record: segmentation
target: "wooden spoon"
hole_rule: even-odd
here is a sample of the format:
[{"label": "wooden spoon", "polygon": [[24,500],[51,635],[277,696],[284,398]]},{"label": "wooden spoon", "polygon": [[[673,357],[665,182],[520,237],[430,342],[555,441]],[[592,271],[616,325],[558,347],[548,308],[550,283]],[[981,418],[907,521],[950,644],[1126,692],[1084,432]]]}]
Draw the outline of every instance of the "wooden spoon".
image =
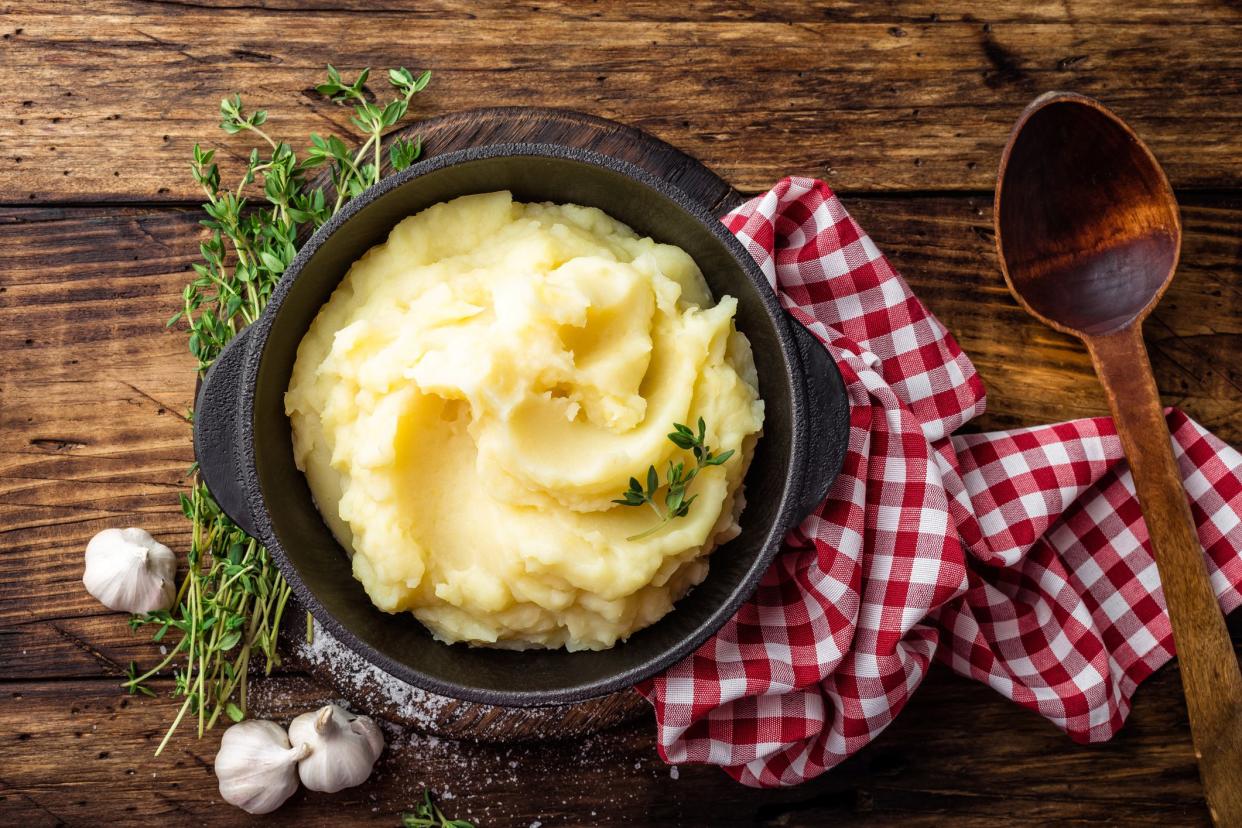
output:
[{"label": "wooden spoon", "polygon": [[1179,255],[1181,231],[1178,207],[1167,179],[1151,152],[1122,120],[1093,99],[1055,91],[1038,97],[1020,116],[1002,156],[995,199],[996,242],[1003,271],[1011,292],[1026,310],[1054,329],[1077,336],[1086,344],[1106,394],[1128,460],[1150,537],[1172,625],[1195,749],[1212,819],[1221,826],[1242,826],[1242,678],[1227,628],[1210,584],[1142,336],[1142,323],[1172,280]]}]

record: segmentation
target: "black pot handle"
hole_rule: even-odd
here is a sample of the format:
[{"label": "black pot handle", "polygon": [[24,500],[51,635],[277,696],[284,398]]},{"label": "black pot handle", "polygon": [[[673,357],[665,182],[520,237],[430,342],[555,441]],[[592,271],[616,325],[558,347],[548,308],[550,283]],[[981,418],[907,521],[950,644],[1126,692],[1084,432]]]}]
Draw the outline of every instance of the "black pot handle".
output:
[{"label": "black pot handle", "polygon": [[228,343],[205,375],[196,402],[194,417],[194,448],[201,476],[212,496],[227,516],[251,536],[257,535],[242,478],[242,467],[238,453],[240,403],[238,395],[243,383],[243,369],[248,350],[248,330],[243,330]]},{"label": "black pot handle", "polygon": [[799,502],[798,521],[814,511],[825,499],[829,489],[841,470],[848,443],[849,431],[849,404],[844,382],[835,361],[821,342],[795,319],[788,317],[802,364],[809,437]]}]

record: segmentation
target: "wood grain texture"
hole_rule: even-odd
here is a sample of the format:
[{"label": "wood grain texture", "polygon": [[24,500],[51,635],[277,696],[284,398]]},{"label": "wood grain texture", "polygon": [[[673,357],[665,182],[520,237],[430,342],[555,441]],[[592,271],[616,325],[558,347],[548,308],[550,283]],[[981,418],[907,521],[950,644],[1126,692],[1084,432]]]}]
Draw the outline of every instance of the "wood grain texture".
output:
[{"label": "wood grain texture", "polygon": [[0,178],[0,202],[186,200],[197,196],[183,169],[195,140],[222,146],[222,160],[241,161],[242,145],[215,130],[217,101],[231,90],[242,90],[251,105],[271,109],[273,132],[301,145],[310,131],[346,132],[348,110],[318,101],[311,88],[329,59],[343,69],[401,64],[434,70],[436,79],[415,105],[425,113],[518,103],[582,109],[642,127],[699,158],[743,190],[757,190],[792,171],[830,178],[840,190],[987,190],[1009,124],[1033,94],[1053,88],[1070,88],[1105,99],[1140,129],[1180,187],[1232,187],[1242,182],[1242,138],[1236,118],[1242,96],[1242,13],[1235,4],[1216,2],[1120,5],[1099,1],[1007,6],[975,1],[950,13],[928,2],[821,4],[706,3],[698,5],[552,2],[522,5],[445,2],[382,7],[359,0],[331,0],[312,12],[292,11],[292,2],[197,4],[189,0],[107,0],[90,4],[52,0],[10,6],[0,25],[0,155],[9,173]]},{"label": "wood grain texture", "polygon": [[[846,195],[845,204],[969,352],[991,392],[988,411],[972,428],[1000,428],[1108,412],[1081,345],[1027,318],[1004,290],[994,257],[989,190],[1008,126],[1035,92],[1066,87],[1104,98],[1141,131],[1182,189],[1185,238],[1179,278],[1144,330],[1164,402],[1179,405],[1233,445],[1242,445],[1242,282],[1239,104],[1242,99],[1242,8],[1215,0],[1037,0],[1033,3],[791,0],[471,3],[448,0],[106,0],[91,4],[11,0],[0,8],[0,210],[0,824],[118,824],[164,818],[192,824],[235,824],[242,815],[219,801],[210,765],[219,738],[179,737],[163,760],[149,755],[176,707],[170,699],[125,698],[116,684],[129,660],[150,664],[159,652],[86,595],[80,585],[81,553],[91,534],[106,526],[139,523],[179,550],[188,540],[175,500],[192,455],[184,412],[192,400],[193,372],[183,333],[163,330],[198,250],[197,214],[179,206],[197,198],[185,170],[194,141],[220,147],[225,175],[235,172],[250,144],[216,131],[215,104],[233,89],[271,112],[273,132],[301,144],[309,131],[346,133],[347,111],[316,100],[310,89],[328,60],[345,69],[400,64],[436,72],[415,110],[438,114],[477,106],[542,105],[584,109],[649,129],[752,193],[788,173],[820,174]],[[333,797],[300,795],[272,820],[280,824],[388,824],[428,786],[452,794],[451,810],[485,825],[784,825],[1207,824],[1175,664],[1145,682],[1125,730],[1106,746],[1078,747],[1041,718],[937,667],[898,721],[875,744],[820,780],[785,792],[740,788],[714,768],[680,767],[677,779],[656,755],[648,720],[581,740],[498,748],[401,734],[368,786]],[[340,693],[289,666],[254,690],[255,709],[283,721]]]},{"label": "wood grain texture", "polygon": [[[545,143],[585,149],[626,161],[677,187],[715,214],[722,215],[742,202],[744,197],[726,181],[697,159],[639,129],[577,111],[542,107],[489,107],[463,110],[429,118],[396,129],[384,136],[381,149],[386,149],[394,140],[421,141],[425,157],[457,150],[502,144]],[[325,168],[308,181],[311,188],[323,187],[329,197],[335,195],[329,170]],[[382,150],[380,167],[384,177],[392,173],[391,156]]]},{"label": "wood grain texture", "polygon": [[305,610],[292,607],[282,628],[282,672],[304,672],[322,686],[329,688],[352,709],[402,729],[413,729],[425,735],[499,745],[577,739],[636,720],[651,720],[651,707],[638,693],[629,688],[577,703],[528,708],[506,707],[475,703],[432,693],[399,681],[344,647],[317,624],[310,644],[306,643]]},{"label": "wood grain texture", "polygon": [[[192,456],[188,425],[177,416],[191,404],[194,371],[181,334],[162,328],[197,252],[197,214],[182,210],[0,209],[0,216],[0,501],[0,741],[0,807],[5,816],[35,825],[83,821],[84,815],[171,814],[222,824],[238,816],[217,801],[213,778],[192,756],[209,763],[218,737],[177,739],[175,757],[155,763],[147,753],[173,711],[170,700],[126,699],[116,684],[130,659],[149,664],[158,653],[87,596],[80,586],[80,554],[91,534],[113,524],[139,522],[176,549],[188,541],[175,496]],[[287,813],[307,825],[334,815],[384,824],[426,784],[454,792],[486,824],[658,824],[710,813],[721,824],[809,825],[869,820],[931,825],[950,816],[961,824],[1040,824],[1059,819],[1186,824],[1205,822],[1176,668],[1153,677],[1137,694],[1135,715],[1116,741],[1104,746],[1078,747],[1037,717],[1019,710],[987,689],[937,671],[896,724],[872,748],[821,781],[784,793],[742,789],[714,768],[682,768],[675,783],[656,759],[647,721],[594,737],[589,751],[576,742],[512,750],[421,744],[392,763],[379,782],[323,811],[324,799],[300,801]],[[968,351],[992,393],[980,429],[1106,413],[1107,407],[1081,345],[1027,317],[1009,296],[996,268],[988,198],[896,196],[846,199],[846,205]],[[1242,443],[1242,425],[1235,416],[1241,402],[1242,296],[1238,279],[1242,200],[1229,195],[1185,199],[1183,264],[1178,278],[1146,330],[1164,400],[1178,404],[1234,445]],[[297,676],[281,676],[255,699],[278,699],[286,686],[304,688],[286,701],[285,718],[337,692]],[[58,781],[68,766],[84,769]]]},{"label": "wood grain texture", "polygon": [[[681,766],[675,774],[655,756],[651,726],[643,724],[605,732],[586,739],[499,748],[388,732],[389,746],[367,785],[335,795],[299,793],[263,825],[396,825],[395,814],[415,802],[425,784],[451,796],[445,807],[484,826],[633,826],[664,825],[758,826],[888,825],[939,826],[1086,824],[1199,826],[1208,824],[1189,741],[1170,736],[1187,732],[1175,664],[1154,677],[1139,694],[1129,724],[1110,744],[1078,747],[1036,714],[1019,710],[986,687],[954,677],[937,666],[904,713],[880,739],[828,775],[793,789],[765,791],[741,787],[710,766]],[[220,801],[211,769],[219,734],[197,741],[179,738],[159,760],[150,757],[174,706],[167,700],[119,697],[113,681],[75,680],[58,684],[10,682],[0,689],[0,810],[6,825],[125,824],[163,820],[210,825],[244,824],[244,815]],[[257,683],[253,697],[257,713],[281,722],[334,698],[331,691],[295,675]]]},{"label": "wood grain texture", "polygon": [[1181,238],[1177,201],[1159,164],[1131,128],[1095,100],[1074,95],[1041,95],[1023,112],[1002,155],[994,206],[998,256],[1008,287],[1025,310],[1054,328],[1082,339],[1091,356],[1124,449],[1150,541],[1170,619],[1195,748],[1211,818],[1220,826],[1242,825],[1242,790],[1237,773],[1242,764],[1242,675],[1209,575],[1142,335],[1142,322],[1175,277]]},{"label": "wood grain texture", "polygon": [[906,22],[1056,22],[1075,21],[1090,24],[1127,22],[1160,23],[1185,21],[1189,14],[1204,25],[1236,24],[1239,12],[1228,3],[1204,3],[1199,0],[1140,0],[1121,7],[1111,0],[1074,0],[1070,8],[1061,0],[1046,0],[1008,5],[982,0],[963,0],[948,7],[934,0],[902,0],[877,4],[868,0],[690,0],[673,4],[660,0],[629,0],[625,2],[581,2],[577,0],[530,0],[524,3],[484,2],[464,3],[459,0],[386,0],[381,5],[352,0],[142,0],[147,5],[175,5],[194,8],[248,10],[316,16],[326,13],[393,15],[421,23],[430,20],[496,20],[513,23],[541,16],[560,21],[667,22],[782,22],[786,23],[845,22],[901,23]]},{"label": "wood grain texture", "polygon": [[1085,338],[1110,405],[1141,506],[1170,619],[1184,689],[1189,722],[1211,819],[1218,826],[1242,825],[1242,788],[1237,777],[1242,763],[1242,673],[1208,573],[1187,496],[1167,432],[1166,421],[1142,339],[1139,321],[1114,332]]},{"label": "wood grain texture", "polygon": [[[180,416],[191,404],[195,377],[182,332],[164,330],[163,321],[176,306],[199,240],[196,212],[176,210],[18,209],[0,209],[0,247],[6,259],[0,273],[0,599],[0,660],[5,678],[86,677],[151,656],[150,649],[80,589],[80,554],[92,534],[119,521],[138,521],[176,549],[189,540],[175,500],[192,457],[189,427]],[[997,269],[992,241],[990,199],[946,197],[848,198],[845,204],[967,350],[989,389],[988,412],[971,425],[984,430],[1106,414],[1107,406],[1082,345],[1028,317],[1009,296]],[[1183,203],[1185,238],[1179,276],[1145,328],[1164,402],[1178,405],[1233,445],[1242,444],[1242,424],[1235,416],[1242,402],[1242,287],[1237,273],[1242,252],[1242,197],[1200,197]],[[97,654],[64,645],[73,636],[88,641]]]}]

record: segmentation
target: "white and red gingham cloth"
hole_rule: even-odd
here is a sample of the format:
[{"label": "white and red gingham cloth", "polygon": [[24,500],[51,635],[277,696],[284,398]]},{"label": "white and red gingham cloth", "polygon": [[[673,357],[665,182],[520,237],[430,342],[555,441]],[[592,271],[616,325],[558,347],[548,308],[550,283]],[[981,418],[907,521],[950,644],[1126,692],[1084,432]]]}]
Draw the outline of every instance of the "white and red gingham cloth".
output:
[{"label": "white and red gingham cloth", "polygon": [[[667,762],[714,763],[749,786],[792,785],[821,774],[875,739],[902,709],[936,659],[1046,717],[1078,742],[1106,741],[1123,725],[1136,685],[1173,656],[1171,630],[1145,527],[1111,418],[1098,418],[1004,432],[953,436],[953,432],[985,408],[984,389],[971,363],[822,182],[790,177],[724,219],[755,258],[787,309],[821,339],[842,370],[851,403],[851,430],[844,467],[823,505],[794,531],[752,598],[720,631],[683,662],[638,688],[655,705],[660,753]],[[1242,603],[1242,456],[1175,409],[1167,418],[1216,593],[1226,612]]]}]

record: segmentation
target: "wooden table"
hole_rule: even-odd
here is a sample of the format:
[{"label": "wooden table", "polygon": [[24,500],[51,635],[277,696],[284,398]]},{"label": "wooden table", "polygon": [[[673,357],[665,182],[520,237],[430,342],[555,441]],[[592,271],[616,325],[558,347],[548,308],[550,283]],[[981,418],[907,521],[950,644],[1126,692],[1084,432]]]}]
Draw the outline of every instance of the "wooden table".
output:
[{"label": "wooden table", "polygon": [[[219,801],[210,764],[219,738],[179,735],[162,758],[150,756],[176,703],[124,695],[117,684],[130,659],[150,663],[154,647],[81,589],[82,549],[93,532],[137,523],[182,550],[188,536],[175,499],[193,452],[183,414],[191,403],[195,375],[182,332],[164,330],[198,250],[197,196],[186,165],[194,141],[219,146],[227,178],[242,158],[243,144],[215,130],[217,100],[234,89],[271,112],[270,128],[300,145],[311,130],[345,132],[346,111],[317,101],[311,89],[327,61],[345,69],[402,65],[434,70],[433,84],[415,103],[428,114],[486,105],[538,104],[582,109],[642,127],[702,159],[745,192],[759,191],[787,172],[823,176],[971,355],[991,391],[984,429],[1104,413],[1104,402],[1081,347],[1029,320],[1008,297],[996,269],[990,217],[992,178],[1009,126],[1028,99],[1047,89],[1072,89],[1102,98],[1130,121],[1165,163],[1183,206],[1186,229],[1180,276],[1146,330],[1164,400],[1182,407],[1234,445],[1242,444],[1242,274],[1242,13],[1236,4],[1198,0],[1015,2],[702,2],[541,0],[487,6],[455,0],[95,0],[9,0],[0,19],[0,514],[0,823],[28,826],[162,820],[225,825],[244,815]],[[392,748],[369,784],[336,796],[300,795],[274,817],[276,824],[394,823],[426,785],[452,796],[447,809],[482,825],[822,824],[1205,823],[1175,664],[1146,682],[1125,730],[1109,744],[1084,748],[986,688],[936,668],[909,708],[878,741],[829,775],[795,789],[763,792],[738,786],[713,767],[664,767],[647,720],[572,743],[499,748],[406,737]],[[261,689],[286,712],[308,709],[333,695],[305,675],[284,672]]]}]

